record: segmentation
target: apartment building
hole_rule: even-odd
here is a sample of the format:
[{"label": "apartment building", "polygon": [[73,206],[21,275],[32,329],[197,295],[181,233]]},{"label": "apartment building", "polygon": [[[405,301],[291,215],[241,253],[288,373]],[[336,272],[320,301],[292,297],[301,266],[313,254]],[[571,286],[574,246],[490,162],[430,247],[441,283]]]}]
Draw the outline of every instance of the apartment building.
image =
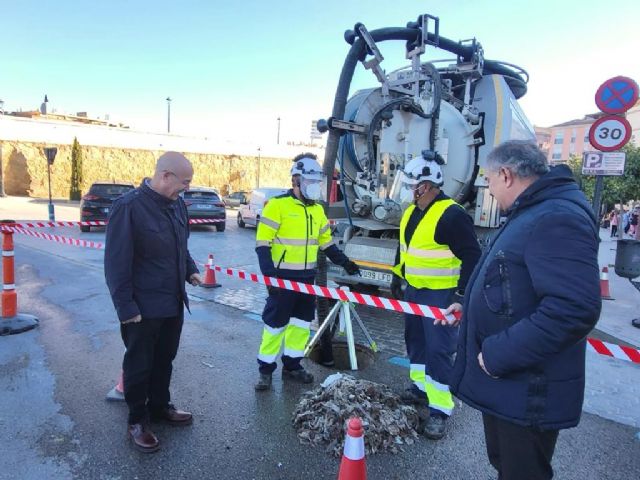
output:
[{"label": "apartment building", "polygon": [[598,113],[590,114],[581,119],[577,119],[555,125],[549,128],[550,132],[550,148],[548,152],[547,157],[549,164],[565,163],[573,156],[581,157],[583,152],[596,150],[589,144],[589,128],[597,119],[605,114],[599,112]]}]

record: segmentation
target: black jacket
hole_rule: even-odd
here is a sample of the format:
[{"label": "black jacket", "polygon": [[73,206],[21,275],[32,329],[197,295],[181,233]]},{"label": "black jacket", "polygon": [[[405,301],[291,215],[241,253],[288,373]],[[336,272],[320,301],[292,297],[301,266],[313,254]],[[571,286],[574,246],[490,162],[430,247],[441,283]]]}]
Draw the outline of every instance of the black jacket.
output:
[{"label": "black jacket", "polygon": [[186,206],[180,197],[176,202],[153,191],[144,180],[140,187],[126,194],[115,201],[107,227],[104,263],[106,280],[118,317],[121,322],[141,314],[143,318],[158,318],[174,316],[180,312],[182,303],[189,307],[184,283],[198,270],[187,248],[189,232]]},{"label": "black jacket", "polygon": [[[533,184],[516,200],[505,223],[483,255],[472,275],[466,291],[458,351],[450,386],[455,394],[466,403],[482,411],[521,425],[550,429],[568,428],[578,424],[581,413],[584,391],[586,337],[598,320],[601,306],[598,259],[598,229],[589,205],[566,166],[553,169]],[[497,379],[490,377],[480,369],[477,358],[479,351],[483,354],[485,366]]]}]

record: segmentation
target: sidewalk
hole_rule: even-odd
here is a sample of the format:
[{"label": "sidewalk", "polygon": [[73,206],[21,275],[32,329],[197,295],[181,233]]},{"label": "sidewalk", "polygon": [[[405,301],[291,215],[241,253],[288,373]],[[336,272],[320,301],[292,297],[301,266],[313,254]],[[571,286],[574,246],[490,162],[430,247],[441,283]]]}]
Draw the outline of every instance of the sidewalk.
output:
[{"label": "sidewalk", "polygon": [[615,262],[617,239],[610,239],[608,230],[600,229],[601,242],[599,252],[599,262],[600,270],[605,266],[609,266],[609,287],[610,293],[614,300],[603,300],[601,316],[596,328],[601,331],[625,342],[636,348],[640,348],[640,329],[631,326],[631,320],[640,317],[640,293],[630,281],[617,275],[613,266]]},{"label": "sidewalk", "polygon": [[[0,197],[0,219],[23,220],[35,220],[48,221],[48,199],[12,196],[6,197]],[[79,202],[66,199],[53,199],[53,201],[56,221],[79,221]]]}]

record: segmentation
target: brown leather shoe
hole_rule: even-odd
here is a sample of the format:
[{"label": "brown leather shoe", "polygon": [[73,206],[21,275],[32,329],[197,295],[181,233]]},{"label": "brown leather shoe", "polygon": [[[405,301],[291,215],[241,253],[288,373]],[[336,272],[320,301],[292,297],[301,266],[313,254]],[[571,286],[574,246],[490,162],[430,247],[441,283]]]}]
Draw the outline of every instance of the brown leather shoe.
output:
[{"label": "brown leather shoe", "polygon": [[141,423],[128,425],[128,435],[135,448],[144,453],[152,453],[158,451],[160,447],[158,438],[147,428],[147,426]]},{"label": "brown leather shoe", "polygon": [[191,425],[193,421],[192,413],[176,409],[171,403],[169,406],[161,410],[156,410],[151,412],[151,420],[157,422],[162,422],[177,426],[182,426]]}]

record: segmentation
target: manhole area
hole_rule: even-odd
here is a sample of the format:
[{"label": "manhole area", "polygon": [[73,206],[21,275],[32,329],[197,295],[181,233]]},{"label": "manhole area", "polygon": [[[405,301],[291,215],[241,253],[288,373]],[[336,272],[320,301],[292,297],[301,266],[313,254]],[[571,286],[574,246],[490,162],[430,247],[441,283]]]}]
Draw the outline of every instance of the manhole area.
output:
[{"label": "manhole area", "polygon": [[[348,346],[346,342],[334,341],[332,345],[335,365],[332,369],[341,370],[351,370],[350,360]],[[376,358],[376,353],[372,351],[369,347],[359,344],[355,344],[355,349],[358,366],[358,370],[363,370],[375,362]],[[309,357],[314,363],[319,363],[321,354],[319,346],[316,346],[309,355]]]}]

